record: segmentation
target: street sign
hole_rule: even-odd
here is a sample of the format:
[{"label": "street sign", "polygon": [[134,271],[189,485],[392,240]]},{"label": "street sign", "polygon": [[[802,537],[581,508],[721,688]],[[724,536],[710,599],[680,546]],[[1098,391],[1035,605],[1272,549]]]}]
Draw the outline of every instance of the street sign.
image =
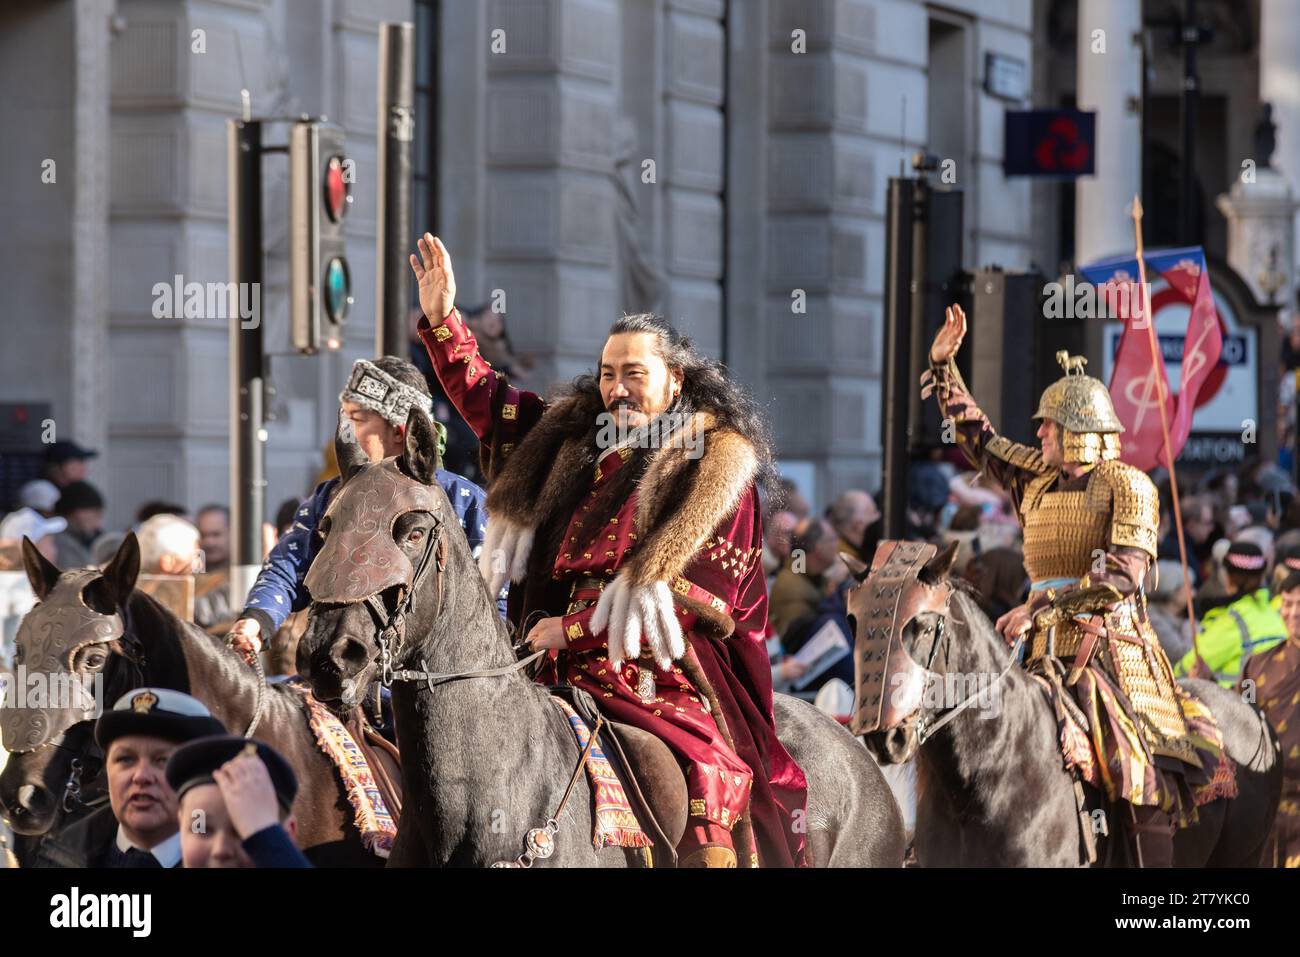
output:
[{"label": "street sign", "polygon": [[1006,111],[1004,127],[1004,172],[1006,176],[1029,176],[1068,179],[1095,173],[1095,113],[1065,109]]},{"label": "street sign", "polygon": [[985,59],[985,92],[990,95],[1009,100],[1019,101],[1024,100],[1027,95],[1028,66],[1025,60],[988,50]]}]

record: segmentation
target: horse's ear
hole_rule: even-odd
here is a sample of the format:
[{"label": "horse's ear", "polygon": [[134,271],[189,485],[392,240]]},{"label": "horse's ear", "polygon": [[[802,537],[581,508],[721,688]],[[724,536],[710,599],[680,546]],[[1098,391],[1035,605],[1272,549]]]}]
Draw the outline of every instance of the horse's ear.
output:
[{"label": "horse's ear", "polygon": [[134,532],[129,532],[125,538],[111,561],[103,569],[103,580],[109,592],[109,597],[114,607],[124,606],[135,587],[140,570],[140,551],[137,537]]},{"label": "horse's ear", "polygon": [[929,584],[937,584],[947,577],[955,560],[960,543],[954,541],[942,550],[924,566],[918,576],[922,580]]},{"label": "horse's ear", "polygon": [[342,484],[346,482],[355,472],[369,463],[369,459],[358,442],[354,427],[346,412],[340,407],[338,424],[335,441],[335,451]]},{"label": "horse's ear", "polygon": [[405,446],[402,455],[402,464],[408,475],[426,485],[434,485],[437,481],[436,474],[439,460],[438,451],[438,437],[431,418],[422,410],[413,406],[409,412],[404,436]]},{"label": "horse's ear", "polygon": [[24,566],[32,591],[38,599],[43,600],[55,586],[61,573],[59,568],[47,559],[30,539],[24,534],[21,547]]},{"label": "horse's ear", "polygon": [[848,567],[853,577],[860,583],[864,582],[870,571],[870,567],[855,556],[849,553],[842,551],[838,554]]}]

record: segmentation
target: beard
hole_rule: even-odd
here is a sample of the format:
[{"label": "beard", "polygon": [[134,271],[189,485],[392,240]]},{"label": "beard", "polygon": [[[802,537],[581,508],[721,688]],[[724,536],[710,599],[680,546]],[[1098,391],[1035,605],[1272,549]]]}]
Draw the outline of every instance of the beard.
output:
[{"label": "beard", "polygon": [[658,415],[669,409],[672,403],[671,384],[671,377],[664,386],[660,404],[660,411],[652,414],[646,411],[642,404],[629,397],[623,397],[612,400],[606,405],[606,411],[612,415],[616,415],[622,410],[626,409],[629,422],[632,415],[639,414],[643,420],[637,425],[642,426],[647,424]]}]

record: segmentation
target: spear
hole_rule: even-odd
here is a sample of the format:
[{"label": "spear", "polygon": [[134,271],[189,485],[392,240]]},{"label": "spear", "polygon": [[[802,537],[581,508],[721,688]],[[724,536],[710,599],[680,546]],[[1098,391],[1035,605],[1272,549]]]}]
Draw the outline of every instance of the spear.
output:
[{"label": "spear", "polygon": [[1198,667],[1205,667],[1200,655],[1196,621],[1191,593],[1191,583],[1181,516],[1178,485],[1170,440],[1165,399],[1166,395],[1161,388],[1162,380],[1160,367],[1163,362],[1154,331],[1154,322],[1151,314],[1146,276],[1142,227],[1143,210],[1139,196],[1135,195],[1130,212],[1134,221],[1136,244],[1136,255],[1139,273],[1139,289],[1152,360],[1152,381],[1158,394],[1158,404],[1166,461],[1169,473],[1173,508],[1180,559],[1185,584],[1184,591],[1191,632],[1195,661]]}]

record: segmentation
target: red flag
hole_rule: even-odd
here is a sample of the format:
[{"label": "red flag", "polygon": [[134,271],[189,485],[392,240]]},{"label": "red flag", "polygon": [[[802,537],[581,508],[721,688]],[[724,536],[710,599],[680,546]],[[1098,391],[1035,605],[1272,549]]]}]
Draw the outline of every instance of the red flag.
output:
[{"label": "red flag", "polygon": [[[1139,283],[1120,272],[1102,287],[1114,315],[1125,323],[1109,388],[1115,411],[1125,429],[1121,437],[1123,461],[1143,471],[1153,469],[1161,455],[1164,441],[1159,402],[1165,402],[1167,420],[1172,418],[1175,411],[1162,355],[1152,355],[1153,330],[1148,329],[1148,304]],[[1125,296],[1131,304],[1131,309],[1124,309]]]},{"label": "red flag", "polygon": [[[1177,399],[1177,410],[1170,424],[1170,446],[1175,459],[1181,451],[1191,430],[1193,414],[1201,387],[1218,362],[1222,351],[1222,333],[1208,278],[1208,271],[1195,262],[1183,260],[1172,269],[1162,274],[1172,287],[1193,302],[1185,337],[1181,369],[1180,390]],[[1195,283],[1195,296],[1191,295],[1190,283]],[[1162,451],[1160,463],[1168,466]]]}]

